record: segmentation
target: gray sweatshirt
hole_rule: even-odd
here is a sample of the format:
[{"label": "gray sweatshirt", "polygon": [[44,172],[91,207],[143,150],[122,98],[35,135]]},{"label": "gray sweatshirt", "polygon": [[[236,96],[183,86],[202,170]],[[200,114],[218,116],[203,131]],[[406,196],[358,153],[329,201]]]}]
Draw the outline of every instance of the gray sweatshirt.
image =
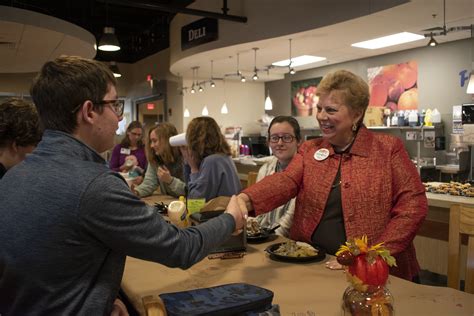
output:
[{"label": "gray sweatshirt", "polygon": [[102,157],[88,146],[68,134],[57,131],[46,130],[42,140],[35,151],[6,174],[0,182],[0,312],[1,316],[14,315],[109,315],[119,288],[127,255],[173,267],[187,268],[204,258],[210,250],[226,240],[236,227],[231,215],[225,214],[198,226],[182,230],[166,223],[154,208],[146,205],[132,193],[121,176],[109,169]]}]

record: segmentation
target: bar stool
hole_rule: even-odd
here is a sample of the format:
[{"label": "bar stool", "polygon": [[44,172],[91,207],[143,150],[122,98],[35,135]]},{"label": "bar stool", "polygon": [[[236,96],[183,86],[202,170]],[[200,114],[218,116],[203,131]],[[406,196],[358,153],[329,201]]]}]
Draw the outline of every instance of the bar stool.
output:
[{"label": "bar stool", "polygon": [[474,294],[474,208],[456,204],[450,207],[449,237],[448,248],[448,287],[459,289],[460,277],[460,273],[459,269],[460,259],[461,240],[460,235],[463,234],[468,235],[467,258],[465,280],[465,292]]},{"label": "bar stool", "polygon": [[248,187],[256,183],[258,173],[252,171],[248,173],[247,180],[247,187]]}]

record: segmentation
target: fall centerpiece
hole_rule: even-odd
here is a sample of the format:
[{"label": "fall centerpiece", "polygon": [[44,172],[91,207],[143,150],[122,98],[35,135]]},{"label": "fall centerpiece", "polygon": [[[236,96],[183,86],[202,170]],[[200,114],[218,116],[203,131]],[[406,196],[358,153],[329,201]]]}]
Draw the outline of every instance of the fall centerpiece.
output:
[{"label": "fall centerpiece", "polygon": [[395,258],[391,256],[389,250],[384,247],[382,242],[369,248],[366,235],[361,238],[355,238],[348,241],[342,246],[336,254],[337,260],[341,265],[345,266],[346,275],[348,280],[351,284],[346,290],[343,296],[343,315],[351,315],[366,316],[364,315],[377,316],[394,315],[393,298],[391,294],[385,286],[389,273],[389,266],[396,266]]}]

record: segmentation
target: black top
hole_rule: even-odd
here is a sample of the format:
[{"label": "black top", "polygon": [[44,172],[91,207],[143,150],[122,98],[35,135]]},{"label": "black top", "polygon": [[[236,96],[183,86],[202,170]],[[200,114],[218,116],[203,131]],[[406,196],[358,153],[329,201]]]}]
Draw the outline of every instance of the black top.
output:
[{"label": "black top", "polygon": [[0,179],[3,177],[7,170],[1,162],[0,165]]},{"label": "black top", "polygon": [[346,236],[342,211],[341,193],[340,186],[341,183],[340,178],[340,163],[339,168],[331,189],[321,221],[314,231],[311,239],[312,243],[326,250],[327,253],[334,255],[342,244],[344,244],[346,240]]}]

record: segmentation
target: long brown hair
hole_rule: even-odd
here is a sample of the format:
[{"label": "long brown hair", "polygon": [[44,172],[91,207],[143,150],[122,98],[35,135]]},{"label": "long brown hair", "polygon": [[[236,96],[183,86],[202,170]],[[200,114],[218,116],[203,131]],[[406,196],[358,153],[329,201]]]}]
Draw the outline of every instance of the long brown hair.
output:
[{"label": "long brown hair", "polygon": [[[169,138],[178,134],[175,126],[169,123],[164,122],[150,129],[148,133],[148,137],[146,150],[148,162],[156,168],[160,164],[170,165],[181,160],[181,155],[179,151],[178,147],[171,147],[169,143]],[[159,141],[165,145],[163,153],[158,156],[155,152],[151,145],[150,134],[154,131]]]},{"label": "long brown hair", "polygon": [[[131,142],[128,133],[132,131],[133,129],[140,128],[142,131],[143,134],[143,128],[142,124],[138,121],[132,121],[128,126],[126,130],[125,136],[120,143],[122,147],[127,148],[129,148],[131,144]],[[143,135],[137,142],[137,148],[141,148],[144,146],[143,139]]]},{"label": "long brown hair", "polygon": [[223,135],[216,121],[210,117],[196,117],[188,125],[186,133],[186,138],[189,148],[192,152],[193,156],[200,162],[206,157],[213,154],[220,154],[231,155],[230,147]]}]

